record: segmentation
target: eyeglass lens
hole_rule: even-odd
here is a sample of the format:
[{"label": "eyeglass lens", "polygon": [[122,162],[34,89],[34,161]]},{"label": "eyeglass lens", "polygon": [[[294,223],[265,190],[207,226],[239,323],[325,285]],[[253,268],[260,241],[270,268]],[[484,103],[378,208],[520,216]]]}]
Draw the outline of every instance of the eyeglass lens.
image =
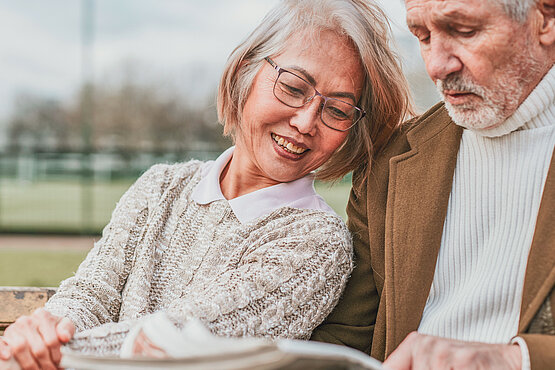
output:
[{"label": "eyeglass lens", "polygon": [[286,70],[280,70],[278,78],[275,83],[274,88],[274,94],[278,100],[291,107],[300,107],[311,101],[317,95],[321,95],[324,101],[321,114],[321,118],[324,124],[334,129],[345,131],[352,127],[361,117],[361,111],[354,106],[338,99],[325,97],[318,93],[312,85],[298,76]]}]

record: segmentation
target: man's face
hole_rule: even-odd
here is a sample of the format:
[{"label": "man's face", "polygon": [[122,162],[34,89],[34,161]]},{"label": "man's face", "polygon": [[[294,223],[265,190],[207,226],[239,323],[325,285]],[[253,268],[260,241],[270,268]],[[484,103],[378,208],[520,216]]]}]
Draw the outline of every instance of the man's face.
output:
[{"label": "man's face", "polygon": [[435,83],[453,120],[461,126],[478,129],[493,128],[505,121],[518,107],[538,82],[545,70],[545,63],[542,59],[539,44],[535,38],[528,23],[520,24],[509,17],[495,0],[406,0],[407,24],[412,33],[419,39],[422,55],[426,64],[427,72]]}]

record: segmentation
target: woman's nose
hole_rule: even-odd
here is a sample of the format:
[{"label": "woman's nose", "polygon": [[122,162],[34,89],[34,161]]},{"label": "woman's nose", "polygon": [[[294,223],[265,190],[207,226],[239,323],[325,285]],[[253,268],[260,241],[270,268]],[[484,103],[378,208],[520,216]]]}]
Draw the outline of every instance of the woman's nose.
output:
[{"label": "woman's nose", "polygon": [[310,101],[300,108],[296,108],[293,115],[290,120],[290,125],[293,126],[302,134],[313,136],[317,129],[317,127],[320,123],[321,110],[323,103],[319,97],[316,97]]}]

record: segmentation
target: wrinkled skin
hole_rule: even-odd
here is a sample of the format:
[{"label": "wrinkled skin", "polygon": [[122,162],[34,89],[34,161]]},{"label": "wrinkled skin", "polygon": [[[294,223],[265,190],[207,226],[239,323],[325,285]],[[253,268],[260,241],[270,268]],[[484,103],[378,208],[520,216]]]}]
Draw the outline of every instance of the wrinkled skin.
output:
[{"label": "wrinkled skin", "polygon": [[[428,74],[438,86],[451,116],[457,124],[467,127],[485,129],[499,125],[514,112],[552,66],[555,60],[555,0],[540,0],[540,5],[533,9],[525,23],[519,23],[509,18],[497,2],[478,0],[406,0],[407,23],[412,33],[418,38]],[[493,344],[465,342],[412,332],[384,362],[384,368],[401,370],[408,369],[520,369],[522,365],[521,350],[517,344]],[[495,103],[497,121],[482,118],[487,114],[485,107],[488,100]]]},{"label": "wrinkled skin", "polygon": [[75,327],[69,319],[55,316],[43,309],[38,309],[29,316],[22,316],[16,320],[13,324],[8,327],[0,341],[0,369],[8,368],[9,361],[14,358],[23,370],[47,369],[57,369],[61,359],[61,346],[69,341],[73,336],[75,331]]},{"label": "wrinkled skin", "polygon": [[425,335],[414,332],[409,334],[394,352],[384,362],[384,368],[399,370],[403,369],[422,370],[464,369],[469,370],[477,369],[521,370],[521,352],[518,345],[471,343]]}]

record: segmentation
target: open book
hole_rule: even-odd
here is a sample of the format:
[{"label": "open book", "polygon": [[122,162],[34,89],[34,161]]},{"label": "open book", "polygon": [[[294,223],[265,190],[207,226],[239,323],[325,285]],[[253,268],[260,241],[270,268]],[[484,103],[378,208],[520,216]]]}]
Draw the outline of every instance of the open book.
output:
[{"label": "open book", "polygon": [[[191,321],[181,330],[176,329],[163,313],[152,315],[130,333],[123,344],[120,357],[99,357],[64,351],[61,366],[67,369],[171,369],[211,369],[215,370],[256,369],[329,369],[376,370],[383,369],[379,361],[359,351],[347,347],[324,343],[288,339],[272,341],[258,338],[226,338],[214,336],[199,321]],[[141,331],[157,346],[163,349],[170,357],[164,360],[132,357],[132,349],[134,340]]]}]

